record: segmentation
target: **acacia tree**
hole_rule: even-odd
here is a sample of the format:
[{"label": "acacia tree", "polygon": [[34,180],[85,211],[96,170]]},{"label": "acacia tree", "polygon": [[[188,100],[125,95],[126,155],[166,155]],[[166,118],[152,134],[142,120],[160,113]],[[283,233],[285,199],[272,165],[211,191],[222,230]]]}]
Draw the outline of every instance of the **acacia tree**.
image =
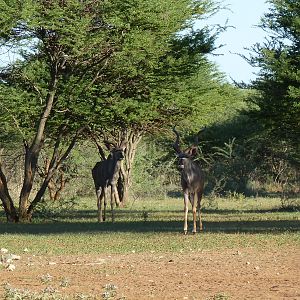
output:
[{"label": "acacia tree", "polygon": [[[119,28],[110,25],[114,17],[111,11],[117,10],[117,5],[110,3],[104,3],[97,1],[1,1],[1,25],[0,40],[2,45],[19,50],[22,59],[6,67],[1,73],[1,127],[18,133],[23,141],[24,153],[24,177],[19,199],[19,205],[11,198],[5,172],[4,163],[0,163],[0,196],[8,221],[16,222],[30,220],[35,207],[41,200],[54,173],[66,159],[73,147],[84,126],[84,122],[78,118],[81,108],[90,106],[89,97],[83,99],[82,94],[88,94],[94,80],[101,76],[101,67],[106,65],[122,39],[122,34]],[[43,147],[52,147],[49,167],[40,186],[34,188],[38,191],[31,197],[35,180],[40,152]]]},{"label": "acacia tree", "polygon": [[300,25],[299,21],[300,9],[300,2],[292,0],[270,0],[270,10],[264,15],[260,27],[267,32],[269,36],[263,44],[256,44],[252,49],[254,53],[249,60],[250,64],[260,67],[261,70],[256,80],[252,82],[251,87],[257,91],[249,100],[252,105],[251,116],[259,120],[264,126],[269,135],[276,138],[276,142],[282,141],[294,146],[294,148],[299,146],[300,126],[300,80],[299,76],[300,62]]},{"label": "acacia tree", "polygon": [[[127,145],[125,162],[122,166],[121,170],[122,202],[125,203],[128,195],[128,190],[131,183],[131,174],[136,151],[138,145],[142,137],[147,133],[153,134],[157,132],[168,131],[172,125],[185,121],[185,123],[191,123],[193,127],[192,130],[196,129],[195,119],[199,120],[199,115],[204,115],[206,111],[221,99],[218,93],[221,86],[220,82],[216,80],[212,65],[204,58],[205,53],[198,50],[193,55],[198,56],[195,65],[188,68],[188,63],[191,62],[192,53],[186,56],[175,51],[174,44],[165,57],[161,57],[161,63],[156,69],[152,69],[151,79],[147,78],[148,73],[132,80],[128,78],[123,82],[117,85],[118,91],[112,90],[113,96],[117,100],[110,108],[114,126],[116,130],[110,131],[110,139],[114,139],[117,144],[125,139]],[[203,46],[201,40],[198,44]],[[174,58],[175,53],[177,57]]]},{"label": "acacia tree", "polygon": [[283,206],[288,205],[284,202],[292,195],[299,192],[300,140],[300,79],[299,75],[300,65],[300,24],[299,20],[300,10],[300,2],[292,0],[270,0],[270,10],[263,16],[261,27],[270,35],[264,44],[259,44],[254,47],[254,53],[249,62],[262,68],[257,80],[252,83],[252,87],[256,90],[254,96],[250,98],[251,108],[249,115],[260,123],[263,129],[258,135],[254,149],[256,150],[257,160],[261,160],[263,168],[261,172],[265,178],[266,173],[270,175],[281,196]]},{"label": "acacia tree", "polygon": [[[124,139],[127,144],[126,159],[121,171],[123,202],[126,200],[131,179],[131,172],[137,146],[142,137],[146,133],[157,131],[183,119],[197,111],[199,95],[203,96],[212,86],[208,83],[213,76],[212,67],[204,57],[204,55],[214,50],[214,43],[218,33],[212,36],[207,29],[192,32],[192,23],[186,22],[203,16],[215,7],[211,1],[194,1],[188,5],[188,2],[177,2],[170,7],[168,2],[155,1],[147,2],[150,9],[144,14],[140,14],[138,19],[130,12],[133,8],[140,11],[145,4],[143,1],[132,1],[131,6],[127,3],[122,6],[126,16],[126,22],[132,30],[125,34],[121,50],[114,54],[113,63],[106,68],[105,78],[100,82],[95,82],[94,89],[98,103],[96,116],[102,116],[92,122],[94,133],[98,131],[100,136],[108,133],[107,129],[113,124],[113,129],[110,138],[116,138],[115,142],[119,143]],[[189,84],[196,79],[197,84]],[[103,99],[98,95],[103,94]]]},{"label": "acacia tree", "polygon": [[[7,134],[13,132],[22,143],[24,151],[24,176],[18,204],[11,197],[5,172],[5,162],[0,163],[0,196],[8,221],[16,222],[30,220],[36,205],[40,202],[53,175],[67,157],[86,125],[106,130],[111,127],[120,128],[136,135],[150,123],[158,125],[161,119],[157,117],[162,101],[157,95],[155,72],[171,47],[170,38],[175,33],[189,27],[189,21],[203,14],[212,1],[160,1],[156,0],[146,1],[71,1],[54,0],[50,1],[0,1],[0,41],[2,46],[9,47],[18,51],[22,58],[1,70],[1,106],[0,124]],[[38,185],[35,181],[40,153],[42,148],[48,149],[50,163],[43,181]]]}]

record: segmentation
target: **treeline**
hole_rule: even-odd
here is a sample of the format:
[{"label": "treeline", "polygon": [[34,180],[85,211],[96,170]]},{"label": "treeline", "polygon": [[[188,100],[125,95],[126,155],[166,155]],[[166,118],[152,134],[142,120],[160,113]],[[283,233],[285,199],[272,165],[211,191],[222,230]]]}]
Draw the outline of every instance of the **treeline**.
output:
[{"label": "treeline", "polygon": [[[291,0],[271,1],[272,7],[262,21],[262,28],[270,30],[270,38],[262,45],[255,45],[249,63],[260,66],[261,72],[256,80],[248,86],[235,87],[227,83],[206,56],[217,48],[216,40],[221,31],[212,31],[207,26],[195,31],[192,24],[196,19],[203,18],[219,9],[214,1],[161,1],[157,0],[107,1],[27,1],[2,1],[0,16],[0,41],[2,49],[11,49],[20,55],[18,59],[3,66],[0,73],[0,197],[8,222],[29,221],[50,188],[52,199],[58,198],[68,182],[88,180],[92,186],[90,161],[100,159],[93,141],[99,144],[106,139],[128,143],[124,171],[122,175],[124,188],[131,187],[136,193],[142,184],[136,174],[141,174],[150,181],[160,183],[159,187],[172,185],[175,179],[172,163],[174,157],[170,145],[173,139],[171,128],[175,126],[183,133],[188,144],[201,127],[207,126],[201,146],[199,158],[207,171],[207,192],[216,194],[270,191],[265,187],[270,178],[281,186],[282,194],[286,187],[296,194],[299,180],[299,24],[299,3]],[[87,194],[86,187],[79,185],[76,193]],[[143,186],[143,191],[150,191],[152,187]]]}]

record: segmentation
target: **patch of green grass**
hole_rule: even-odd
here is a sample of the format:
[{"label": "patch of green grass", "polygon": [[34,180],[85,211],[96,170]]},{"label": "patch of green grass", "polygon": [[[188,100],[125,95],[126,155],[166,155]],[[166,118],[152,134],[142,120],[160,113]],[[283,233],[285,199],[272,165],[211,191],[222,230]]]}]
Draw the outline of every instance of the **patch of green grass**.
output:
[{"label": "patch of green grass", "polygon": [[161,200],[138,200],[127,204],[125,208],[116,208],[116,223],[111,223],[109,210],[106,222],[99,224],[97,220],[95,199],[77,199],[77,204],[72,210],[61,213],[48,219],[36,219],[30,224],[8,224],[4,222],[0,225],[0,247],[4,247],[15,253],[21,253],[24,248],[28,248],[31,254],[44,255],[119,253],[152,252],[171,252],[200,251],[208,249],[216,249],[250,247],[282,247],[291,246],[298,247],[300,243],[299,230],[300,213],[296,211],[292,212],[286,212],[279,210],[280,204],[279,200],[274,199],[254,198],[238,201],[223,199],[218,199],[218,209],[212,209],[204,206],[203,217],[204,231],[195,235],[189,234],[185,237],[182,233],[183,229],[183,199],[170,199]]},{"label": "patch of green grass", "polygon": [[228,300],[231,298],[225,294],[220,293],[222,294],[217,294],[207,299],[208,300]]}]

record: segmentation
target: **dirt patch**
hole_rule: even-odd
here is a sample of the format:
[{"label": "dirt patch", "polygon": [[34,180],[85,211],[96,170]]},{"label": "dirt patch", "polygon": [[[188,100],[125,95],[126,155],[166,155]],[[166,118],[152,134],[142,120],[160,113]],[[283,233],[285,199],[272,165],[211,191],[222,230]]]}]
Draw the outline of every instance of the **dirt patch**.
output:
[{"label": "dirt patch", "polygon": [[[131,253],[127,255],[94,255],[72,256],[33,256],[29,254],[23,255],[21,260],[17,261],[15,271],[0,270],[0,299],[4,292],[4,285],[8,283],[15,288],[40,292],[46,289],[56,289],[63,295],[74,295],[78,294],[91,295],[97,299],[105,298],[104,292],[108,292],[107,299],[223,299],[300,299],[300,251],[296,248],[292,248],[270,251],[261,251],[247,247],[246,249],[163,254],[153,253],[145,254]],[[111,289],[115,290],[115,296],[108,298]]]}]

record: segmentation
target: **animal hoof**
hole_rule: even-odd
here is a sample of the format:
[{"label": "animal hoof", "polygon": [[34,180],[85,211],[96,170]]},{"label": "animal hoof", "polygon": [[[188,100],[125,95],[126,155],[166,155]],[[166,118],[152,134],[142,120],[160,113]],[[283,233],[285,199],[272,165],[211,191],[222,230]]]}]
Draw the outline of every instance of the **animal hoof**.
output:
[{"label": "animal hoof", "polygon": [[196,233],[196,231],[193,231],[192,234],[195,235]]},{"label": "animal hoof", "polygon": [[184,230],[184,235],[187,235],[187,230]]}]

